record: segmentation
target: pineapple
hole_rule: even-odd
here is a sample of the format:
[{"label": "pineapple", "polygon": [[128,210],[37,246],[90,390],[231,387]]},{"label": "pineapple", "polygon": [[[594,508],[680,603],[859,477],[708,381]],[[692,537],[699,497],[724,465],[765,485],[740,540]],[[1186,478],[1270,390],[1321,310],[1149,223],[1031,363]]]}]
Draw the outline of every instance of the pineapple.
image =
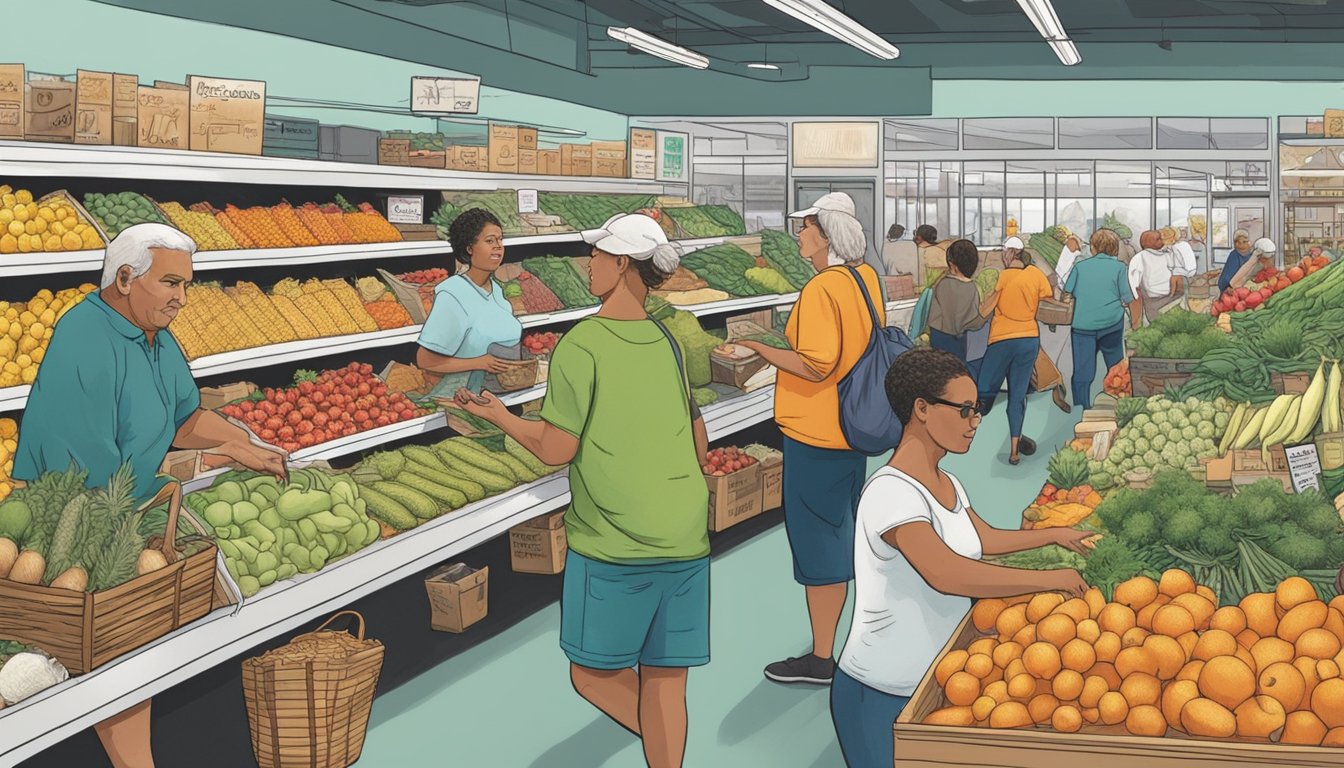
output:
[{"label": "pineapple", "polygon": [[1048,464],[1048,483],[1059,489],[1071,489],[1086,484],[1089,478],[1088,462],[1085,454],[1071,448],[1066,448],[1053,455]]},{"label": "pineapple", "polygon": [[43,581],[48,583],[75,564],[77,538],[82,524],[85,512],[91,497],[91,492],[85,492],[78,495],[64,506],[50,542],[50,549]]}]

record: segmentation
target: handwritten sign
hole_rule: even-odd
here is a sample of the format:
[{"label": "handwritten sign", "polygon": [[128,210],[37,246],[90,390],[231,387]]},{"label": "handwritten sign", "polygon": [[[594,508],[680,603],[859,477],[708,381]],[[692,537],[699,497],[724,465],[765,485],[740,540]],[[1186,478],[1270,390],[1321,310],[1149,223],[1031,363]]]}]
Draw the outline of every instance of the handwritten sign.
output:
[{"label": "handwritten sign", "polygon": [[630,178],[652,180],[656,179],[658,152],[657,132],[652,130],[632,128],[630,132]]},{"label": "handwritten sign", "polygon": [[877,168],[881,133],[877,122],[800,122],[793,125],[793,163],[795,167],[814,168]]},{"label": "handwritten sign", "polygon": [[137,120],[138,146],[142,148],[171,149],[187,149],[189,113],[189,93],[184,90],[139,86]]},{"label": "handwritten sign", "polygon": [[387,220],[393,224],[424,224],[424,196],[389,196],[387,203]]},{"label": "handwritten sign", "polygon": [[77,70],[76,125],[75,143],[81,144],[107,145],[112,143],[114,90],[114,75],[110,73]]},{"label": "handwritten sign", "polygon": [[264,82],[192,76],[187,80],[190,97],[190,150],[205,151],[260,155],[262,150],[265,116],[266,86]]},{"label": "handwritten sign", "polygon": [[25,127],[25,69],[23,64],[0,64],[0,138],[23,138]]},{"label": "handwritten sign", "polygon": [[416,113],[453,114],[477,114],[479,107],[480,77],[458,78],[411,77],[411,112]]},{"label": "handwritten sign", "polygon": [[517,194],[518,196],[518,213],[523,214],[531,214],[539,212],[539,196],[537,190],[525,189],[520,189]]},{"label": "handwritten sign", "polygon": [[689,134],[658,131],[657,136],[657,181],[686,183],[688,179],[686,157],[689,144]]},{"label": "handwritten sign", "polygon": [[1344,137],[1344,110],[1326,109],[1324,115],[1324,121],[1323,135],[1327,138],[1339,138]]},{"label": "handwritten sign", "polygon": [[31,80],[27,102],[27,127],[25,133],[27,140],[73,143],[75,136],[75,83],[59,80]]},{"label": "handwritten sign", "polygon": [[1316,444],[1308,444],[1285,447],[1285,452],[1287,459],[1292,484],[1295,491],[1301,493],[1307,490],[1321,490],[1321,475],[1322,471]]}]

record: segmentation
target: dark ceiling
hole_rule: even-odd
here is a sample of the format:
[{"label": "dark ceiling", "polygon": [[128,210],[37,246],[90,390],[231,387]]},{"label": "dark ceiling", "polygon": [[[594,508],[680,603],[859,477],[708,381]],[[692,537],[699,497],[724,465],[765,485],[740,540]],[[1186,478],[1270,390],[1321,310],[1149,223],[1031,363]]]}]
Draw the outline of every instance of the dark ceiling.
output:
[{"label": "dark ceiling", "polygon": [[[1063,67],[1014,0],[830,0],[835,6],[902,49],[898,61],[881,61],[819,32],[759,0],[277,0],[99,0],[114,5],[289,35],[428,65],[484,74],[487,85],[556,97],[628,114],[699,115],[892,115],[929,113],[935,79],[1131,79],[1344,80],[1344,0],[1054,0],[1057,13],[1084,58],[1079,66]],[[699,52],[711,60],[709,71],[690,70],[632,50],[606,36],[607,26],[631,26]],[[765,61],[781,67],[778,71],[747,69],[746,63]]]}]

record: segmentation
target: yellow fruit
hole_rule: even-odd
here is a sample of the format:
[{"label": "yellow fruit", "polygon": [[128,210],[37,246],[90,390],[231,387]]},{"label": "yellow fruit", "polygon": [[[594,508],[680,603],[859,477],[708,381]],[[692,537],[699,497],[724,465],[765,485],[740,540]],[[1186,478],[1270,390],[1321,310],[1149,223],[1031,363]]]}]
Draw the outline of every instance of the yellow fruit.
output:
[{"label": "yellow fruit", "polygon": [[[20,223],[26,223],[30,217],[29,212],[25,206],[16,206],[14,209],[14,221]],[[10,231],[13,231],[12,226]]]},{"label": "yellow fruit", "polygon": [[1191,614],[1195,624],[1194,628],[1200,631],[1208,629],[1213,615],[1216,611],[1216,605],[1198,594],[1194,593],[1187,593],[1171,599],[1169,605],[1181,607]]},{"label": "yellow fruit", "polygon": [[997,706],[997,702],[992,698],[986,695],[982,695],[971,705],[972,716],[976,722],[981,722],[987,719],[992,711]]},{"label": "yellow fruit", "polygon": [[1113,593],[1114,602],[1124,605],[1137,612],[1151,603],[1159,595],[1158,586],[1153,580],[1139,575],[1117,586]]},{"label": "yellow fruit", "polygon": [[974,724],[975,720],[971,708],[967,706],[955,706],[938,710],[930,714],[923,719],[922,724],[957,727],[968,727]]},{"label": "yellow fruit", "polygon": [[1314,587],[1305,578],[1295,576],[1284,580],[1279,584],[1274,593],[1276,612],[1280,618],[1293,608],[1301,604],[1317,600],[1318,596]]},{"label": "yellow fruit", "polygon": [[1000,612],[996,620],[995,626],[1001,640],[1010,639],[1028,624],[1026,613],[1028,607],[1024,604],[1018,604],[1006,608]]},{"label": "yellow fruit", "polygon": [[1286,722],[1286,713],[1281,703],[1270,696],[1254,696],[1235,709],[1235,716],[1237,724],[1237,735],[1245,738],[1268,739],[1272,733],[1284,727]]},{"label": "yellow fruit", "polygon": [[1064,598],[1057,593],[1041,593],[1033,597],[1028,604],[1026,616],[1028,621],[1032,623],[1038,623],[1064,602]]},{"label": "yellow fruit", "polygon": [[11,221],[10,221],[6,227],[6,231],[12,236],[17,237],[26,234],[26,229],[23,222],[16,219]]},{"label": "yellow fruit", "polygon": [[37,367],[25,368],[20,375],[20,379],[21,383],[30,385],[35,382],[37,371]]},{"label": "yellow fruit", "polygon": [[1011,661],[1004,669],[1004,679],[1010,681],[1014,678],[1020,675],[1026,675],[1028,674],[1022,660],[1019,658]]},{"label": "yellow fruit", "polygon": [[1036,642],[1037,642],[1036,625],[1032,624],[1028,624],[1011,637],[1011,641],[1016,643],[1025,648]]},{"label": "yellow fruit", "polygon": [[1260,695],[1269,696],[1277,700],[1283,707],[1285,711],[1296,711],[1304,701],[1306,690],[1305,680],[1300,671],[1290,663],[1279,662],[1270,665],[1259,674],[1257,693]]},{"label": "yellow fruit", "polygon": [[1191,735],[1212,738],[1229,738],[1235,735],[1237,723],[1235,715],[1229,709],[1214,701],[1204,698],[1197,698],[1186,703],[1181,712],[1181,724],[1186,733]]},{"label": "yellow fruit", "polygon": [[8,233],[7,229],[0,225],[0,232],[5,232],[0,237],[0,254],[12,254],[18,252],[18,242],[14,235]]},{"label": "yellow fruit", "polygon": [[1191,632],[1176,638],[1177,642],[1181,647],[1186,656],[1188,661],[1192,656],[1198,643],[1199,636],[1196,632]]},{"label": "yellow fruit", "polygon": [[1279,619],[1276,610],[1276,597],[1274,593],[1254,593],[1243,598],[1239,605],[1246,617],[1247,627],[1261,637],[1275,636]]},{"label": "yellow fruit", "polygon": [[1097,660],[1103,662],[1114,662],[1122,648],[1122,641],[1119,635],[1108,631],[1103,631],[1099,638],[1094,642],[1093,646],[1096,653]]},{"label": "yellow fruit", "polygon": [[61,250],[62,246],[62,240],[60,236],[52,234],[45,238],[44,245],[44,250],[51,252],[57,252]]},{"label": "yellow fruit", "polygon": [[1051,693],[1061,701],[1070,701],[1078,699],[1082,693],[1085,685],[1084,677],[1078,672],[1066,669],[1061,671],[1051,682]]},{"label": "yellow fruit", "polygon": [[1323,627],[1329,616],[1329,608],[1325,603],[1318,600],[1311,600],[1297,605],[1288,610],[1280,619],[1277,628],[1277,633],[1280,638],[1290,643],[1296,643],[1299,637],[1308,630]]},{"label": "yellow fruit", "polygon": [[1199,674],[1206,662],[1201,660],[1193,660],[1184,665],[1175,678],[1176,681],[1186,681],[1197,682]]},{"label": "yellow fruit", "polygon": [[1140,705],[1130,710],[1125,721],[1126,728],[1130,734],[1137,736],[1160,737],[1166,735],[1168,724],[1161,710],[1152,705]]},{"label": "yellow fruit", "polygon": [[16,203],[25,206],[32,204],[34,199],[31,191],[24,189],[18,189],[14,195]]},{"label": "yellow fruit", "polygon": [[1126,678],[1135,673],[1142,673],[1155,676],[1159,668],[1158,659],[1150,650],[1141,646],[1133,646],[1122,650],[1117,657],[1114,667],[1121,678]]},{"label": "yellow fruit", "polygon": [[1103,695],[1100,700],[1098,706],[1101,722],[1106,725],[1117,725],[1125,721],[1129,713],[1129,706],[1122,694],[1118,692],[1112,691]]},{"label": "yellow fruit", "polygon": [[1035,694],[1036,688],[1036,679],[1028,674],[1020,674],[1008,679],[1008,684],[1007,691],[1010,697],[1017,699],[1026,700]]},{"label": "yellow fruit", "polygon": [[1097,617],[1098,626],[1105,632],[1111,632],[1120,637],[1130,629],[1136,626],[1136,615],[1133,609],[1117,603],[1111,603],[1104,607]]},{"label": "yellow fruit", "polygon": [[1010,700],[1007,683],[1003,681],[997,681],[984,687],[983,695],[992,699],[997,703],[1001,703]]},{"label": "yellow fruit", "polygon": [[1254,647],[1255,644],[1262,638],[1255,632],[1249,628],[1236,635],[1236,638],[1239,646],[1248,650]]},{"label": "yellow fruit", "polygon": [[969,655],[965,650],[954,650],[946,654],[943,658],[935,667],[935,678],[940,686],[945,686],[952,675],[963,670]]},{"label": "yellow fruit", "polygon": [[1239,659],[1231,656],[1222,656],[1207,661],[1200,673],[1198,682],[1199,690],[1203,696],[1229,709],[1233,710],[1255,694],[1257,683],[1256,677],[1252,669]]},{"label": "yellow fruit", "polygon": [[29,234],[45,234],[48,229],[48,221],[39,217],[30,220],[28,224],[32,225],[34,231]]},{"label": "yellow fruit", "polygon": [[30,367],[32,364],[31,358],[26,354],[21,354],[16,357],[14,361],[21,369]]},{"label": "yellow fruit", "polygon": [[1245,613],[1237,606],[1225,606],[1216,611],[1210,621],[1210,628],[1214,630],[1221,630],[1235,637],[1247,628],[1246,617]]},{"label": "yellow fruit", "polygon": [[1307,711],[1290,712],[1286,717],[1285,728],[1279,741],[1283,744],[1309,746],[1320,746],[1329,730],[1314,713]]},{"label": "yellow fruit", "polygon": [[983,680],[988,678],[995,668],[994,660],[989,656],[983,653],[976,653],[968,658],[964,670],[965,671],[979,680]]},{"label": "yellow fruit", "polygon": [[1162,712],[1167,723],[1174,728],[1182,728],[1180,715],[1183,709],[1187,703],[1200,697],[1197,685],[1192,681],[1179,681],[1168,686],[1164,691],[1162,697]]},{"label": "yellow fruit", "polygon": [[998,645],[994,650],[992,657],[995,666],[1005,670],[1010,662],[1021,657],[1023,649],[1019,644],[1011,641]]},{"label": "yellow fruit", "polygon": [[1056,649],[1061,649],[1069,642],[1075,639],[1077,635],[1077,627],[1075,621],[1069,616],[1057,613],[1048,615],[1039,621],[1037,628],[1037,637],[1041,640],[1054,645]]},{"label": "yellow fruit", "polygon": [[973,656],[979,654],[992,655],[993,651],[997,644],[993,638],[981,638],[971,643],[966,649],[969,656]]},{"label": "yellow fruit", "polygon": [[1091,676],[1100,676],[1106,681],[1110,690],[1118,690],[1123,680],[1122,676],[1118,673],[1114,665],[1108,663],[1100,662],[1085,674],[1085,678]]},{"label": "yellow fruit", "polygon": [[981,683],[979,679],[964,671],[960,671],[952,674],[945,687],[945,694],[949,702],[955,706],[964,706],[969,707],[979,696],[981,692]]},{"label": "yellow fruit", "polygon": [[1176,676],[1187,661],[1187,656],[1181,645],[1175,640],[1169,637],[1161,635],[1153,635],[1146,639],[1143,647],[1151,653],[1157,661],[1158,669],[1155,676],[1161,680],[1171,680]]},{"label": "yellow fruit", "polygon": [[6,193],[0,196],[0,203],[2,203],[5,208],[12,209],[16,207],[17,203],[15,195],[11,193]]},{"label": "yellow fruit", "polygon": [[1090,609],[1086,601],[1080,598],[1073,598],[1066,601],[1056,608],[1052,613],[1065,615],[1071,618],[1076,625],[1084,621],[1091,620]]},{"label": "yellow fruit", "polygon": [[0,208],[0,225],[3,225],[7,227],[8,223],[14,220],[14,214],[12,210],[8,208]]},{"label": "yellow fruit", "polygon": [[1207,661],[1219,656],[1229,656],[1234,655],[1238,645],[1235,637],[1226,631],[1214,629],[1200,635],[1191,658]]},{"label": "yellow fruit", "polygon": [[41,206],[38,210],[38,217],[47,222],[53,222],[57,220],[55,212],[52,208],[45,206]]},{"label": "yellow fruit", "polygon": [[1294,646],[1287,641],[1274,637],[1267,637],[1258,641],[1251,647],[1250,652],[1254,660],[1256,669],[1265,669],[1275,663],[1292,661],[1296,656]]},{"label": "yellow fruit", "polygon": [[1059,673],[1062,667],[1062,662],[1059,649],[1047,642],[1037,642],[1027,647],[1024,651],[1022,661],[1028,673],[1041,680],[1049,680]]},{"label": "yellow fruit", "polygon": [[1134,627],[1122,635],[1121,640],[1122,648],[1136,647],[1142,645],[1150,635],[1150,632],[1142,627]]},{"label": "yellow fruit", "polygon": [[1033,725],[1033,720],[1025,705],[1017,702],[1007,702],[997,706],[990,714],[989,722],[991,728],[1021,728]]},{"label": "yellow fruit", "polygon": [[1094,644],[1101,636],[1101,631],[1099,626],[1094,619],[1088,618],[1079,622],[1077,626],[1077,638],[1090,644]]},{"label": "yellow fruit", "polygon": [[1056,709],[1051,718],[1051,725],[1054,730],[1063,733],[1075,733],[1081,729],[1082,717],[1080,710],[1076,707],[1069,705],[1065,705]]},{"label": "yellow fruit", "polygon": [[1307,630],[1298,637],[1295,647],[1297,655],[1322,660],[1332,658],[1341,652],[1341,641],[1331,631],[1321,628]]},{"label": "yellow fruit", "polygon": [[1156,705],[1160,699],[1162,688],[1162,682],[1154,676],[1141,673],[1136,673],[1126,678],[1121,684],[1120,692],[1131,707],[1143,705]]},{"label": "yellow fruit", "polygon": [[1110,686],[1103,677],[1096,675],[1085,677],[1083,688],[1078,697],[1079,703],[1085,708],[1094,708],[1098,706],[1101,696],[1110,691]]},{"label": "yellow fruit", "polygon": [[60,247],[64,250],[69,251],[80,250],[84,243],[80,236],[72,232],[67,231],[61,236]]}]

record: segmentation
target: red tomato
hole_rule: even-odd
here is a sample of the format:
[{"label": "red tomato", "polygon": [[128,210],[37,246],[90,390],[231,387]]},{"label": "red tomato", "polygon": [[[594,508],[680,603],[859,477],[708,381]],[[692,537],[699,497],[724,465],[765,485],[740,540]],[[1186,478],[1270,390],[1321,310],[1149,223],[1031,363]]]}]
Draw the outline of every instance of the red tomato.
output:
[{"label": "red tomato", "polygon": [[381,416],[383,412],[381,408],[376,406],[369,409],[369,418],[376,420]]},{"label": "red tomato", "polygon": [[386,395],[388,391],[387,386],[380,382],[375,382],[371,388],[371,393],[378,397],[382,397]]},{"label": "red tomato", "polygon": [[409,408],[403,408],[400,413],[400,419],[403,421],[409,420],[415,417],[415,411]]},{"label": "red tomato", "polygon": [[371,389],[370,385],[366,382],[360,382],[356,388],[357,394],[361,396],[367,395],[371,393]]},{"label": "red tomato", "polygon": [[364,375],[367,376],[371,375],[373,370],[371,365],[367,364],[361,364],[359,367],[359,372]]},{"label": "red tomato", "polygon": [[321,443],[327,441],[329,438],[326,430],[316,429],[312,433],[315,443]]},{"label": "red tomato", "polygon": [[1234,307],[1234,311],[1239,312],[1247,311],[1247,306],[1243,301],[1238,301]]},{"label": "red tomato", "polygon": [[311,382],[307,381],[299,382],[298,389],[300,394],[306,396],[311,394],[315,390],[315,385]]},{"label": "red tomato", "polygon": [[299,435],[297,439],[298,444],[302,447],[309,447],[315,444],[315,441],[311,433],[305,433]]},{"label": "red tomato", "polygon": [[303,421],[303,415],[298,411],[290,411],[286,417],[286,423],[291,426],[296,426]]},{"label": "red tomato", "polygon": [[359,409],[353,415],[354,421],[361,423],[365,422],[369,420],[369,412],[363,409]]},{"label": "red tomato", "polygon": [[295,431],[291,426],[286,425],[277,430],[276,433],[277,437],[282,440],[292,440],[295,435]]},{"label": "red tomato", "polygon": [[259,436],[264,442],[273,443],[277,439],[275,431],[267,428],[260,431]]},{"label": "red tomato", "polygon": [[293,411],[294,411],[294,404],[286,401],[279,404],[277,408],[277,415],[284,416]]},{"label": "red tomato", "polygon": [[314,425],[309,421],[300,421],[295,427],[296,434],[301,435],[306,435],[311,433],[314,429]]},{"label": "red tomato", "polygon": [[339,421],[343,412],[340,408],[332,407],[327,412],[330,421]]},{"label": "red tomato", "polygon": [[364,421],[359,423],[359,431],[365,431],[373,429],[375,425],[373,421],[369,420]]},{"label": "red tomato", "polygon": [[265,429],[274,431],[280,429],[284,424],[284,419],[277,417],[268,417],[264,423]]},{"label": "red tomato", "polygon": [[329,418],[326,412],[318,411],[311,417],[311,421],[315,427],[320,427],[325,426]]},{"label": "red tomato", "polygon": [[392,422],[391,418],[386,414],[378,416],[375,420],[375,424],[380,427],[389,426]]},{"label": "red tomato", "polygon": [[326,397],[326,395],[320,390],[315,390],[310,396],[311,402],[318,404],[323,403]]},{"label": "red tomato", "polygon": [[301,406],[299,411],[304,419],[312,419],[317,413],[317,408],[311,404],[305,404]]}]

